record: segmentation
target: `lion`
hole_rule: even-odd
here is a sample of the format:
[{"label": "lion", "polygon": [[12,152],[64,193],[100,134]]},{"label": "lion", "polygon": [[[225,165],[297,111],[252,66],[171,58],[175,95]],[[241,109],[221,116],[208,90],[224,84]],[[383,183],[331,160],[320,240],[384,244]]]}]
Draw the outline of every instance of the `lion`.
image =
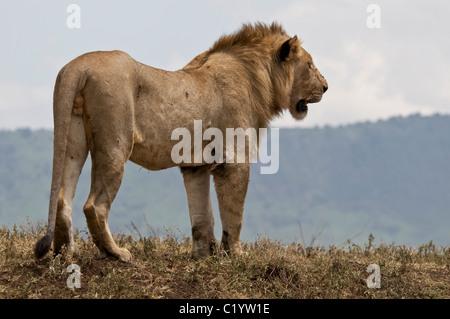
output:
[{"label": "lion", "polygon": [[182,174],[188,202],[192,234],[192,257],[210,256],[215,246],[214,223],[210,198],[210,178],[212,174],[218,199],[222,230],[221,247],[231,255],[239,255],[241,251],[240,234],[243,222],[244,204],[250,176],[250,162],[238,163],[174,163],[171,157],[171,150],[176,142],[170,138],[173,130],[182,126],[192,132],[194,120],[202,120],[205,128],[264,128],[275,117],[288,109],[295,119],[304,119],[308,111],[308,104],[319,102],[329,86],[314,64],[311,56],[302,46],[297,36],[289,37],[280,24],[243,24],[238,32],[220,37],[210,49],[198,55],[181,70],[168,71],[148,66],[135,60],[126,53],[119,51],[100,51],[87,53],[76,58],[62,68],[56,78],[53,100],[54,128],[54,151],[47,231],[34,247],[35,258],[41,259],[49,252],[52,244],[54,254],[60,253],[64,246],[68,255],[77,254],[72,228],[72,201],[81,171],[89,153],[92,161],[91,186],[88,198],[83,208],[90,233],[101,257],[113,256],[122,261],[130,261],[132,257],[128,250],[117,245],[112,237],[108,223],[109,212],[123,178],[125,165],[129,160],[149,170],[159,170],[179,166]]}]

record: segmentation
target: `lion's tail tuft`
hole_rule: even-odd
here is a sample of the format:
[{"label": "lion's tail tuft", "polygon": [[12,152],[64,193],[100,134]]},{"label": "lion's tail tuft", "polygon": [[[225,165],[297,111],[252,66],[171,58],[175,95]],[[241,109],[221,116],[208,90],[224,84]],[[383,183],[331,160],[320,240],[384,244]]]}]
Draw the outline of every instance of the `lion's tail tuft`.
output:
[{"label": "lion's tail tuft", "polygon": [[41,259],[42,258],[49,252],[52,242],[53,236],[49,234],[45,234],[44,236],[37,241],[34,247],[34,255],[37,260]]}]

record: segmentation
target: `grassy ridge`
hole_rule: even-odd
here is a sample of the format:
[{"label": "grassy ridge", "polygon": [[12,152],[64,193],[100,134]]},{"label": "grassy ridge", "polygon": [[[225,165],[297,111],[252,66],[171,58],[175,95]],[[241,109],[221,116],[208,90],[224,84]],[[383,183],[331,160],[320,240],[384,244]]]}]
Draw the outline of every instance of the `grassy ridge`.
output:
[{"label": "grassy ridge", "polygon": [[[373,236],[363,247],[350,243],[341,248],[305,247],[297,243],[286,245],[264,238],[243,245],[244,252],[242,256],[230,258],[221,251],[206,259],[195,260],[190,257],[190,238],[177,238],[175,233],[159,238],[115,234],[118,244],[129,249],[133,256],[132,263],[124,263],[111,259],[98,259],[91,239],[80,230],[76,230],[76,242],[81,253],[70,262],[61,256],[34,261],[32,254],[34,242],[45,232],[42,226],[28,225],[11,228],[4,227],[0,229],[0,298],[299,298],[450,298],[450,251],[448,247],[437,247],[431,243],[416,248],[383,244],[378,246],[373,246]],[[68,288],[66,282],[71,274],[67,272],[67,265],[76,263],[81,269],[81,288]],[[368,288],[366,280],[369,276],[366,268],[373,263],[380,266],[381,288]]]}]

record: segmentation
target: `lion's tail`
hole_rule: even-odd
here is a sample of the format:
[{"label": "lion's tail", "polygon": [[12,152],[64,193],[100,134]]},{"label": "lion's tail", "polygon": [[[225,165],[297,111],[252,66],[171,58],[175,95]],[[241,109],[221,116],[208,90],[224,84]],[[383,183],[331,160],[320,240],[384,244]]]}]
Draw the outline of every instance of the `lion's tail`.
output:
[{"label": "lion's tail", "polygon": [[53,101],[54,129],[54,142],[53,163],[52,178],[50,196],[48,222],[46,234],[36,242],[34,249],[34,254],[36,259],[40,259],[46,255],[50,249],[54,235],[57,210],[59,193],[62,186],[62,179],[64,171],[64,164],[72,110],[75,97],[80,90],[81,81],[82,75],[77,70],[71,69],[70,64],[62,68],[57,77],[54,90]]}]

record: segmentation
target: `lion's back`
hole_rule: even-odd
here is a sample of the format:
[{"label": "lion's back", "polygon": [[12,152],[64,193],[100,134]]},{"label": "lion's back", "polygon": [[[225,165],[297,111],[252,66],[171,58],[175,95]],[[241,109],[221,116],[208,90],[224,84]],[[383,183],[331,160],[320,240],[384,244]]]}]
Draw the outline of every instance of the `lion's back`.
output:
[{"label": "lion's back", "polygon": [[125,52],[117,50],[112,51],[95,51],[86,53],[77,57],[68,63],[61,71],[66,72],[74,71],[83,73],[87,75],[91,83],[97,80],[106,81],[110,85],[117,81],[117,85],[124,84],[123,80],[132,80],[134,79],[133,75],[135,74],[138,67],[138,62],[133,59],[130,55]]}]

